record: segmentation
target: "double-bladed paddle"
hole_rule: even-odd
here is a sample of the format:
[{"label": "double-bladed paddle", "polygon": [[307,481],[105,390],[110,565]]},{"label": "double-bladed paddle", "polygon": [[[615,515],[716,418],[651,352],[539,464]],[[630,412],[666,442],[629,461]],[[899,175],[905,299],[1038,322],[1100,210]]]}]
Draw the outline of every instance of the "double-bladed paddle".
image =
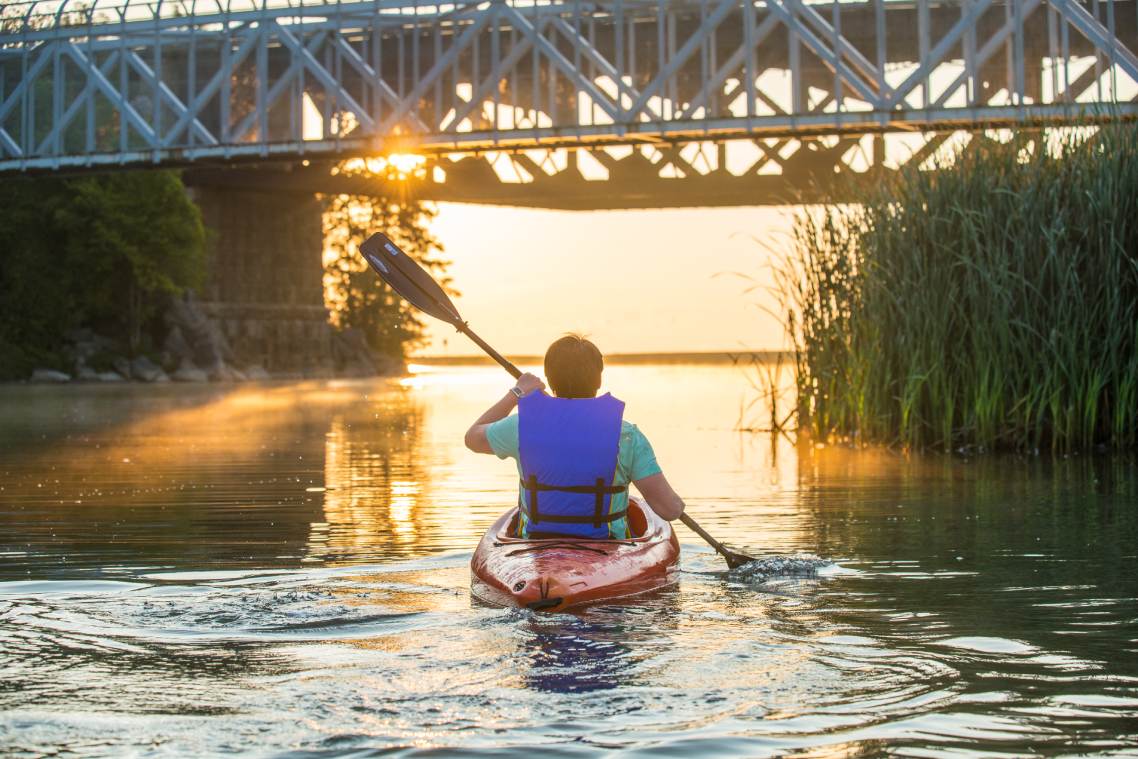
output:
[{"label": "double-bladed paddle", "polygon": [[[380,278],[409,303],[425,313],[452,325],[468,337],[515,378],[521,376],[521,371],[472,331],[460,315],[456,307],[441,286],[416,262],[405,254],[392,240],[382,233],[375,233],[360,245],[360,252]],[[679,519],[722,555],[731,569],[753,561],[752,557],[730,551],[697,524],[694,520],[684,512]]]}]

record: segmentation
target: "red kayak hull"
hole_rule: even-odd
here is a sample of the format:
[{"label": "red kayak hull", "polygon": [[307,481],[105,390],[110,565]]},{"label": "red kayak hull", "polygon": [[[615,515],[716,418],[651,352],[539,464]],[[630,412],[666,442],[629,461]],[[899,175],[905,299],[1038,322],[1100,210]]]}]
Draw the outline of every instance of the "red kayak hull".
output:
[{"label": "red kayak hull", "polygon": [[680,545],[669,523],[659,517],[639,499],[632,496],[629,500],[629,523],[633,538],[627,541],[583,540],[574,538],[529,540],[512,537],[518,512],[516,508],[504,513],[484,535],[471,561],[473,595],[486,603],[551,612],[590,603],[641,594],[676,583]]}]

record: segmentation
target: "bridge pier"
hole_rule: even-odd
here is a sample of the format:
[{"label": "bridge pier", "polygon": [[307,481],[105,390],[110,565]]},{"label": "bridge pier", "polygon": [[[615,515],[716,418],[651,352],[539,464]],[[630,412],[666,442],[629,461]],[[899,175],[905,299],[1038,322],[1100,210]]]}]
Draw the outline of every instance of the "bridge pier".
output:
[{"label": "bridge pier", "polygon": [[202,211],[205,224],[213,233],[209,274],[200,305],[205,314],[218,323],[232,350],[237,366],[259,366],[275,376],[327,376],[336,369],[335,336],[324,305],[322,273],[323,228],[320,202],[311,194],[206,186],[191,187],[191,193]]}]

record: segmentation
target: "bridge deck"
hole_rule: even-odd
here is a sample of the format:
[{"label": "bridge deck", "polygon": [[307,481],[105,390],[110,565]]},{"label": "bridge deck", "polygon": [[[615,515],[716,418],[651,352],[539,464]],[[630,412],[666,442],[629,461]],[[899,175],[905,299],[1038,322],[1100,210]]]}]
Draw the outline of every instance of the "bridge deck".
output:
[{"label": "bridge deck", "polygon": [[[141,166],[230,165],[243,161],[286,163],[400,152],[435,155],[435,165],[457,178],[479,173],[459,156],[481,155],[490,179],[525,184],[562,175],[578,178],[583,163],[608,176],[634,145],[639,157],[621,171],[664,180],[726,172],[736,177],[789,176],[796,164],[823,171],[848,171],[856,160],[876,166],[903,163],[864,134],[908,135],[1024,124],[1081,125],[1098,118],[1138,116],[1138,18],[1133,0],[876,0],[840,2],[801,0],[494,0],[489,2],[433,4],[386,0],[337,4],[194,0],[186,3],[40,1],[0,7],[0,173]],[[706,146],[712,142],[746,143],[752,159],[727,167],[725,151]]]}]

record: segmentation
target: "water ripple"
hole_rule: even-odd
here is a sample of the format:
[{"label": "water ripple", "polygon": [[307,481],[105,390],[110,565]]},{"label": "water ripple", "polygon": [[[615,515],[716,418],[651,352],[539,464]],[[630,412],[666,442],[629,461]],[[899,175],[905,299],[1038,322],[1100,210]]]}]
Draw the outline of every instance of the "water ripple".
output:
[{"label": "water ripple", "polygon": [[116,389],[7,389],[0,399],[0,439],[20,444],[0,447],[0,577],[0,691],[0,754],[19,756],[206,756],[224,753],[293,756],[440,753],[549,755],[946,756],[1131,753],[1138,747],[1138,607],[1133,588],[1134,535],[1138,535],[1138,467],[1123,458],[1078,457],[1067,460],[899,456],[889,451],[806,448],[733,430],[746,380],[723,369],[648,367],[611,374],[705,529],[757,557],[816,553],[838,563],[810,578],[727,572],[723,561],[685,532],[679,585],[651,596],[558,616],[483,607],[469,594],[469,552],[486,525],[515,497],[516,471],[462,449],[462,431],[501,390],[501,376],[489,369],[452,369],[412,382],[285,383],[261,388]]}]

